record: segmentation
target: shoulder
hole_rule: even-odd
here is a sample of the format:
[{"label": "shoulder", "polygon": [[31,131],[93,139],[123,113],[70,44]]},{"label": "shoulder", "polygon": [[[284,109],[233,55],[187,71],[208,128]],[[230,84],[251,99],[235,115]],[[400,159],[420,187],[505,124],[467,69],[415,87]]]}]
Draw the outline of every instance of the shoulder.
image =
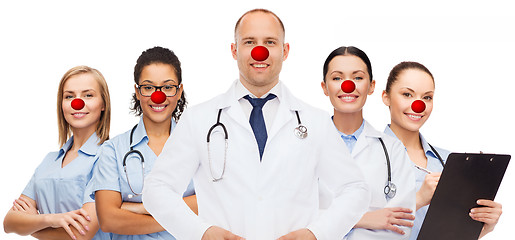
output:
[{"label": "shoulder", "polygon": [[100,158],[107,155],[114,155],[118,150],[119,149],[125,149],[129,147],[129,142],[130,134],[131,130],[129,130],[125,132],[116,136],[115,137],[105,141],[100,147],[96,155]]},{"label": "shoulder", "polygon": [[[203,102],[190,107],[190,106],[185,110],[183,115],[187,118],[191,115],[203,115],[207,113],[216,111],[221,108],[225,108],[223,107],[222,106],[223,98],[223,94],[222,94]],[[183,120],[182,116],[181,119],[177,122],[179,123]]]},{"label": "shoulder", "polygon": [[116,145],[122,142],[127,142],[127,145],[130,137],[130,132],[131,134],[132,126],[131,129],[112,138],[106,141],[102,144],[102,146],[115,145]]},{"label": "shoulder", "polygon": [[436,151],[441,157],[444,162],[446,162],[447,159],[451,152],[448,150],[432,145]]},{"label": "shoulder", "polygon": [[46,153],[48,154],[43,158],[43,160],[38,167],[38,169],[52,163],[54,161],[59,157],[59,151],[53,151],[53,152]]}]

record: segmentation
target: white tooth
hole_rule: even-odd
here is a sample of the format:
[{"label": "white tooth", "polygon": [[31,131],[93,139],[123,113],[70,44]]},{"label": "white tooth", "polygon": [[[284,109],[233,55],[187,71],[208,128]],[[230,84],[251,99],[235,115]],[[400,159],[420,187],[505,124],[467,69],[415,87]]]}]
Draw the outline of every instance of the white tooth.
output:
[{"label": "white tooth", "polygon": [[266,64],[255,64],[252,66],[259,68],[263,68],[267,66]]}]

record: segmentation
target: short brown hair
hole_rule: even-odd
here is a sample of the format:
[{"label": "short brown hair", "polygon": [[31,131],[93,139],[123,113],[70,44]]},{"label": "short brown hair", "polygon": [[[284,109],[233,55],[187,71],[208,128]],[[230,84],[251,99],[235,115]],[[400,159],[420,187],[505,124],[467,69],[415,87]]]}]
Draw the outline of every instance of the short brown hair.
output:
[{"label": "short brown hair", "polygon": [[247,15],[251,13],[260,12],[273,15],[278,21],[279,22],[284,34],[285,34],[285,29],[284,25],[282,21],[276,14],[269,10],[265,9],[253,9],[248,11],[241,16],[236,23],[234,31],[235,37],[236,39],[236,36],[237,30],[240,24],[242,19]]},{"label": "short brown hair", "polygon": [[64,85],[68,79],[75,75],[84,74],[90,74],[96,80],[100,87],[100,93],[104,103],[104,110],[101,114],[99,124],[97,125],[96,132],[97,136],[100,140],[98,144],[101,144],[109,138],[110,124],[111,108],[110,101],[110,97],[108,87],[104,77],[99,71],[93,68],[86,66],[76,66],[67,71],[63,76],[59,84],[57,99],[57,112],[59,135],[59,143],[61,147],[63,146],[71,135],[70,131],[70,127],[69,123],[65,120],[64,115],[62,108],[63,95]]}]

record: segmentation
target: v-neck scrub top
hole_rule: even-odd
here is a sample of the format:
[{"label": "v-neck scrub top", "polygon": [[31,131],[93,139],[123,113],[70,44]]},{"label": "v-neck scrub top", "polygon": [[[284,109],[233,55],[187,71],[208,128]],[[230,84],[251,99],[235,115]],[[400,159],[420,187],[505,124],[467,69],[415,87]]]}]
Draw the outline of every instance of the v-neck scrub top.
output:
[{"label": "v-neck scrub top", "polygon": [[[36,201],[39,214],[50,214],[63,213],[79,209],[86,203],[94,202],[94,199],[90,196],[92,188],[91,181],[93,170],[97,162],[98,157],[97,153],[100,148],[98,144],[99,140],[94,132],[78,151],[78,156],[65,166],[61,167],[64,157],[73,144],[73,136],[67,141],[59,151],[47,154],[43,161],[37,168],[30,181],[21,193]],[[104,239],[111,239],[110,234],[102,232],[100,228],[93,239],[97,240]]]}]

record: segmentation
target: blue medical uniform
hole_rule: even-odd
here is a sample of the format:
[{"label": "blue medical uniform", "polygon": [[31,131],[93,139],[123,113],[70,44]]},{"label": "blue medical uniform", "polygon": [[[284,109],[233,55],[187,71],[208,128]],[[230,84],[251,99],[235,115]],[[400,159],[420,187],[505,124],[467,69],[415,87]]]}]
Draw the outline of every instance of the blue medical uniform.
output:
[{"label": "blue medical uniform", "polygon": [[[73,144],[73,136],[68,140],[58,152],[52,152],[48,154],[37,168],[30,181],[25,188],[22,194],[36,201],[38,210],[40,214],[55,214],[68,212],[79,209],[86,203],[95,201],[90,197],[93,171],[98,159],[97,152],[101,146],[98,145],[99,139],[94,132],[78,151],[78,156],[65,166],[61,168],[63,159],[67,152]],[[104,233],[99,229],[93,239],[98,240],[111,239],[109,233]]]},{"label": "blue medical uniform", "polygon": [[[130,154],[126,160],[127,173],[130,183],[130,187],[127,181],[123,166],[123,160],[126,153],[130,151],[130,147],[141,152],[144,157],[145,169],[145,176],[149,174],[157,158],[156,154],[152,150],[148,145],[149,139],[144,125],[143,118],[141,118],[135,129],[132,139],[132,144],[130,144],[130,134],[132,129],[104,143],[102,147],[99,162],[94,171],[94,177],[93,192],[100,190],[108,190],[120,192],[123,202],[131,202],[142,203],[141,195],[133,196],[135,195],[130,188],[131,186],[134,193],[142,193],[143,183],[142,167],[141,160],[137,154]],[[166,231],[142,235],[125,235],[113,234],[113,239],[129,239],[134,240],[147,239],[176,240],[173,236]],[[184,193],[184,197],[195,194],[192,181]],[[171,134],[177,123],[172,119],[170,134]]]},{"label": "blue medical uniform", "polygon": [[[430,170],[432,172],[443,172],[443,167],[435,152],[433,152],[429,144],[420,133],[420,138],[425,155],[427,159],[427,165],[426,169]],[[420,231],[423,222],[428,210],[429,205],[423,206],[416,212],[415,219],[410,238],[410,240],[416,240]],[[415,168],[414,167],[416,182],[416,191],[418,192],[422,185],[427,174],[424,172]],[[445,163],[450,152],[446,150],[435,147],[434,148],[442,158],[443,162]],[[394,132],[391,130],[389,125],[385,128],[384,133],[397,138]]]}]

